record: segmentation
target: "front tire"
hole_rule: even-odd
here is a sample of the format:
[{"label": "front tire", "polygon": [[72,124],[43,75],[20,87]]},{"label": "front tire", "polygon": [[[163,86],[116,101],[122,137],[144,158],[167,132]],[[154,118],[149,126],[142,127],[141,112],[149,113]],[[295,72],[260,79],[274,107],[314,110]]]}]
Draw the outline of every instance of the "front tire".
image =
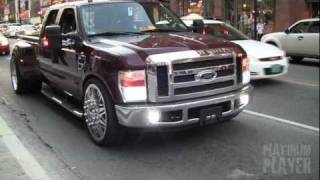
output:
[{"label": "front tire", "polygon": [[291,56],[291,62],[296,63],[302,62],[301,61],[305,58],[296,56]]},{"label": "front tire", "polygon": [[123,133],[122,129],[118,123],[117,119],[115,114],[114,105],[111,100],[111,98],[107,91],[106,87],[98,80],[94,79],[90,79],[85,83],[84,100],[84,118],[91,138],[97,145],[102,146],[109,146],[118,143],[121,138]]}]

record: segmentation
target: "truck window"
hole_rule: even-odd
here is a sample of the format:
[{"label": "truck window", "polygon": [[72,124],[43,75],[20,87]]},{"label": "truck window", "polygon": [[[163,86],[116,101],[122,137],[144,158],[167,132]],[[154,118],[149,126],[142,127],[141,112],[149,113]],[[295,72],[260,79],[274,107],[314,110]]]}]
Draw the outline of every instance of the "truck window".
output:
[{"label": "truck window", "polygon": [[61,31],[64,35],[65,34],[76,31],[76,21],[75,16],[74,9],[70,8],[66,9],[65,9],[61,17],[59,24],[61,27]]},{"label": "truck window", "polygon": [[58,12],[58,10],[51,10],[49,14],[46,22],[45,25],[46,26],[55,24],[56,19]]}]

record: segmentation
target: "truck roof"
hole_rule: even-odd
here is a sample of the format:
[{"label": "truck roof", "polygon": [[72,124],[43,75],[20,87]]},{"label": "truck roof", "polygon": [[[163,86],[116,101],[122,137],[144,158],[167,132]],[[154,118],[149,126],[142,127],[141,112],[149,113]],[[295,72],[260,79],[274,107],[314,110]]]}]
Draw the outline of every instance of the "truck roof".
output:
[{"label": "truck roof", "polygon": [[89,3],[88,0],[79,0],[81,1],[76,1],[63,3],[50,6],[49,9],[57,9],[67,5],[72,6],[80,6],[89,4],[106,3],[124,2],[160,2],[157,0],[91,0],[93,1]]}]

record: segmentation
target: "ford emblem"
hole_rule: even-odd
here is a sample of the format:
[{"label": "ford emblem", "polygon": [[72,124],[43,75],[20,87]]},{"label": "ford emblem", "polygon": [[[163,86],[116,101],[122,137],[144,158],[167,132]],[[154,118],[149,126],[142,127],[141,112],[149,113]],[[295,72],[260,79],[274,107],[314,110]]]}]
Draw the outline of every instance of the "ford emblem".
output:
[{"label": "ford emblem", "polygon": [[197,79],[202,80],[208,81],[211,80],[215,79],[217,76],[217,72],[213,70],[205,70],[207,71],[203,71],[199,72],[196,76],[197,76]]}]

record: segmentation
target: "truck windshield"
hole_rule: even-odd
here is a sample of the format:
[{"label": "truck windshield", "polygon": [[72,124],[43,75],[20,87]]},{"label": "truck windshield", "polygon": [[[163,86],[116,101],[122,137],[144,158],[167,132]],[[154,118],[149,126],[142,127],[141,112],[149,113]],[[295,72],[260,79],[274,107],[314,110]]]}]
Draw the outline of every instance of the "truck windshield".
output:
[{"label": "truck windshield", "polygon": [[124,2],[118,2],[120,3],[115,3],[93,4],[84,6],[80,9],[83,26],[85,31],[88,36],[107,35],[115,35],[129,33],[161,32],[179,32],[188,31],[188,29],[184,23],[171,12],[159,3],[150,2],[146,3]]}]

